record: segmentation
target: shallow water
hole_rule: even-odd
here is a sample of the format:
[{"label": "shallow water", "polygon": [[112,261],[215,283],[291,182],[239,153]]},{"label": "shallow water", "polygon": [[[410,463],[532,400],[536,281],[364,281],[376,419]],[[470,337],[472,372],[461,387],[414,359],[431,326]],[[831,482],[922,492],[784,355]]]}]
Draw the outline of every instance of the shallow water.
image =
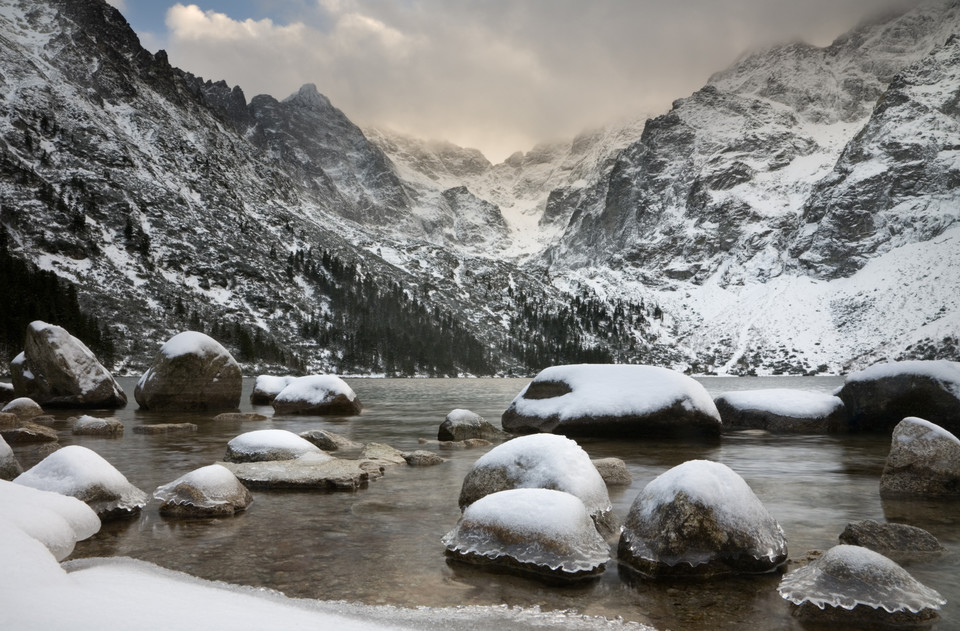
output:
[{"label": "shallow water", "polygon": [[[509,605],[564,610],[650,624],[660,629],[801,629],[776,591],[779,575],[696,582],[638,582],[620,573],[614,561],[600,579],[577,587],[557,588],[514,576],[487,573],[446,561],[440,538],[455,525],[459,514],[457,503],[462,478],[485,449],[442,451],[448,462],[432,468],[392,467],[381,479],[354,493],[254,492],[255,502],[237,518],[173,522],[159,516],[155,500],[134,521],[107,523],[95,537],[79,544],[72,558],[127,555],[205,578],[276,589],[295,597],[407,606]],[[960,629],[960,512],[957,504],[880,502],[878,483],[890,439],[876,436],[773,436],[733,434],[710,446],[658,441],[579,440],[591,457],[622,457],[635,478],[631,487],[610,490],[615,513],[623,520],[633,500],[647,482],[674,465],[699,457],[723,462],[743,476],[786,532],[792,558],[804,558],[806,551],[831,547],[847,522],[865,519],[898,521],[924,527],[940,538],[949,551],[940,558],[905,566],[917,579],[941,592],[948,601],[937,629]],[[122,439],[71,435],[66,424],[59,424],[62,444],[81,444],[97,451],[147,493],[187,472],[221,459],[229,439],[254,429],[327,429],[361,442],[384,442],[403,450],[439,447],[417,444],[420,438],[434,439],[444,416],[454,408],[469,408],[497,424],[500,415],[527,381],[506,379],[412,380],[348,379],[366,408],[353,418],[287,417],[263,421],[214,422],[211,415],[161,414],[138,411],[132,397],[133,379],[124,379],[131,405],[114,413],[127,427]],[[833,391],[839,378],[702,378],[712,396],[728,390],[779,387]],[[195,422],[200,431],[187,435],[140,435],[132,432],[134,425],[161,422]],[[253,380],[246,380],[242,409],[272,416],[272,409],[247,403]],[[24,467],[40,456],[18,449]],[[62,421],[72,414],[63,410],[55,415]]]}]

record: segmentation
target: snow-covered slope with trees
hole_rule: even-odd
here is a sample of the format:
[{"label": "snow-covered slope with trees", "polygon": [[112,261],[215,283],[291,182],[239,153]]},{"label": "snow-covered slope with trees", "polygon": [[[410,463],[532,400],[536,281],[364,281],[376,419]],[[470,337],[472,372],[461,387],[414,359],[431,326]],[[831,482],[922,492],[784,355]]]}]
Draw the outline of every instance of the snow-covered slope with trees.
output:
[{"label": "snow-covered slope with trees", "polygon": [[[119,12],[100,0],[8,0],[0,9],[0,252],[6,286],[23,293],[41,269],[56,274],[88,317],[83,322],[123,370],[138,371],[162,341],[181,329],[201,329],[225,343],[248,366],[392,374],[485,374],[585,361],[632,361],[733,373],[839,371],[884,358],[960,357],[960,158],[960,5],[942,0],[863,24],[824,49],[796,43],[749,54],[661,116],[584,133],[573,140],[545,143],[494,166],[477,151],[356,126],[311,84],[282,101],[262,94],[248,101],[240,88],[200,79],[145,51]],[[11,357],[20,350],[8,322],[26,317],[20,311],[5,317],[0,351]]]}]

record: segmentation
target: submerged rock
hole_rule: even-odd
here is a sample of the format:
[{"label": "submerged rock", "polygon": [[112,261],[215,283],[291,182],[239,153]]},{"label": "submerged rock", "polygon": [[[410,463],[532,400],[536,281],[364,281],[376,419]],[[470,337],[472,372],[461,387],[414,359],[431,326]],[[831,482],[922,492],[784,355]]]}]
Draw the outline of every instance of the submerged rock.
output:
[{"label": "submerged rock", "polygon": [[351,491],[362,487],[382,474],[382,469],[368,462],[335,458],[329,456],[325,458],[310,454],[291,460],[233,463],[221,463],[238,477],[245,486],[252,489],[289,489],[312,490]]},{"label": "submerged rock", "polygon": [[582,501],[601,532],[605,535],[615,531],[616,521],[605,483],[585,451],[574,441],[565,437],[549,434],[536,434],[512,439],[496,447],[477,460],[463,481],[458,505],[463,509],[486,495],[515,488],[541,488],[568,492]]},{"label": "submerged rock", "polygon": [[249,399],[252,405],[270,405],[276,396],[297,377],[291,376],[281,376],[261,375],[256,378],[254,387]]},{"label": "submerged rock", "polygon": [[292,380],[273,400],[271,404],[277,414],[340,415],[348,416],[359,414],[363,408],[354,392],[341,378],[331,375],[311,375]]},{"label": "submerged rock", "polygon": [[936,361],[908,361],[879,364],[847,376],[844,385],[838,394],[847,408],[851,429],[863,431],[889,431],[906,417],[919,417],[941,426],[956,434],[960,432],[960,362],[940,360]]},{"label": "submerged rock", "polygon": [[61,327],[34,320],[26,329],[23,363],[17,366],[18,380],[22,381],[23,395],[29,395],[42,405],[62,407],[91,407],[116,408],[125,406],[127,402],[126,394],[110,373],[84,344]]},{"label": "submerged rock", "polygon": [[128,481],[125,476],[99,455],[86,447],[71,445],[55,451],[33,467],[16,478],[13,482],[38,489],[56,492],[76,498],[88,504],[102,520],[132,516],[138,514],[147,501],[147,495]]},{"label": "submerged rock", "polygon": [[771,572],[784,564],[787,558],[787,545],[782,529],[741,477],[724,464],[695,459],[674,467],[650,482],[633,502],[622,530],[618,551],[621,562],[645,575],[654,576],[691,576],[706,577],[727,574]]},{"label": "submerged rock", "polygon": [[911,552],[920,552],[925,553],[940,552],[945,549],[932,534],[925,530],[911,525],[894,523],[882,523],[872,520],[865,520],[848,524],[839,537],[839,543],[864,547],[885,554]]},{"label": "submerged rock", "polygon": [[820,392],[784,389],[764,389],[727,392],[717,396],[715,402],[723,422],[724,430],[760,429],[775,433],[824,433],[845,431],[847,426],[846,411],[842,400],[835,396]]},{"label": "submerged rock", "polygon": [[331,459],[333,458],[308,441],[294,433],[286,430],[274,429],[246,432],[228,442],[225,461],[233,463],[290,460],[309,454],[321,459]]},{"label": "submerged rock", "polygon": [[227,412],[216,415],[213,419],[214,421],[223,422],[246,422],[250,421],[257,422],[267,420],[267,416],[256,413]]},{"label": "submerged rock", "polygon": [[555,366],[544,370],[516,397],[502,416],[502,428],[513,433],[550,432],[574,436],[606,435],[619,437],[650,436],[718,437],[721,430],[720,416],[712,399],[701,384],[691,378],[672,370],[651,366],[625,365],[576,365],[572,366]]},{"label": "submerged rock", "polygon": [[946,602],[939,593],[918,582],[898,564],[878,553],[863,547],[839,544],[827,551],[817,560],[784,576],[778,589],[782,597],[796,605],[795,616],[809,622],[856,626],[866,624],[905,626],[930,623],[938,617],[936,611]]},{"label": "submerged rock", "polygon": [[450,557],[469,563],[562,581],[582,580],[602,574],[609,559],[609,547],[597,531],[582,501],[571,494],[555,490],[526,488],[501,491],[488,495],[467,506],[456,527],[442,539]]},{"label": "submerged rock", "polygon": [[598,459],[591,460],[603,480],[607,486],[628,486],[632,484],[633,480],[632,476],[625,463],[622,459],[611,457]]},{"label": "submerged rock", "polygon": [[122,436],[124,429],[122,422],[115,418],[99,418],[86,415],[76,418],[72,417],[68,420],[73,422],[72,431],[74,435]]},{"label": "submerged rock", "polygon": [[456,442],[469,439],[502,440],[507,439],[510,435],[495,427],[476,413],[463,409],[454,409],[448,414],[438,430],[438,440]]},{"label": "submerged rock", "polygon": [[324,430],[317,429],[301,432],[299,435],[315,445],[322,450],[327,451],[359,451],[363,449],[364,445],[337,434]]},{"label": "submerged rock", "polygon": [[246,509],[253,500],[249,491],[230,470],[222,465],[214,464],[192,471],[165,485],[158,487],[154,493],[154,498],[162,502],[159,511],[162,515],[173,517],[226,517]]},{"label": "submerged rock", "polygon": [[960,440],[950,432],[924,419],[910,417],[902,420],[894,429],[889,452],[880,481],[880,494],[885,497],[908,496],[921,496],[932,497],[960,495]]},{"label": "submerged rock", "polygon": [[402,456],[407,464],[411,466],[421,467],[426,466],[435,466],[447,462],[444,458],[433,452],[422,450],[418,450],[411,452],[403,452]]},{"label": "submerged rock", "polygon": [[11,480],[21,474],[22,470],[21,466],[7,442],[0,435],[0,479],[5,480]]},{"label": "submerged rock", "polygon": [[239,365],[226,349],[216,341],[202,333],[187,331],[174,336],[162,346],[150,368],[145,372],[135,388],[135,398],[141,408],[156,410],[201,410],[234,409],[239,407],[242,385],[242,373]]},{"label": "submerged rock", "polygon": [[191,423],[164,423],[160,424],[142,425],[133,427],[133,433],[138,434],[154,435],[159,434],[180,434],[193,433],[198,431],[198,425]]}]

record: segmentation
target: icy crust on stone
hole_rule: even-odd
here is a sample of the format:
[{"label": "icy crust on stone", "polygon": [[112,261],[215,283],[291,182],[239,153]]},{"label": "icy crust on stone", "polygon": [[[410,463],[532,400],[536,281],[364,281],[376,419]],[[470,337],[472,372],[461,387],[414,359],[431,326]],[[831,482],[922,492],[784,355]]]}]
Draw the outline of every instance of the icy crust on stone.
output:
[{"label": "icy crust on stone", "polygon": [[332,459],[329,455],[307,440],[292,432],[280,429],[266,429],[248,432],[240,435],[228,442],[226,460],[234,462],[250,462],[280,460],[289,460],[309,456],[316,462]]},{"label": "icy crust on stone", "polygon": [[[787,548],[782,528],[766,509],[743,478],[724,464],[705,460],[692,460],[672,468],[648,483],[632,504],[622,532],[621,549],[625,545],[633,557],[668,566],[687,564],[694,567],[722,558],[736,559],[745,556],[775,564],[786,558]],[[681,532],[695,527],[697,536],[685,542]],[[695,520],[689,513],[691,506],[700,513]],[[684,504],[680,507],[681,519],[674,515],[678,504]],[[702,532],[708,528],[714,528],[717,532]],[[761,571],[773,568],[756,568]]]},{"label": "icy crust on stone", "polygon": [[[249,498],[249,493],[232,472],[222,465],[213,464],[192,471],[165,485],[158,487],[153,494],[154,498],[166,503],[187,504],[201,508],[210,508],[233,503],[238,496]],[[248,500],[243,506],[248,505]]]},{"label": "icy crust on stone", "polygon": [[[588,416],[597,417],[638,416],[652,413],[679,402],[686,410],[698,410],[716,418],[720,423],[720,416],[712,399],[703,386],[688,376],[669,369],[652,366],[628,365],[583,364],[544,368],[510,404],[519,415],[543,418],[558,417],[561,421]],[[533,384],[540,382],[567,384],[571,392],[547,398],[528,398],[524,396]]]},{"label": "icy crust on stone", "polygon": [[496,447],[477,460],[463,482],[460,499],[461,508],[478,499],[478,493],[484,489],[485,472],[497,470],[504,472],[497,481],[508,486],[486,489],[486,494],[511,488],[538,488],[564,491],[578,498],[586,507],[589,513],[595,517],[612,509],[606,485],[585,451],[574,441],[561,435],[547,434],[533,434],[512,439]]},{"label": "icy crust on stone", "polygon": [[938,380],[948,387],[954,395],[960,397],[960,362],[945,360],[912,360],[908,361],[892,362],[873,365],[863,370],[848,374],[844,382],[868,381],[904,375],[910,375],[923,376]]},{"label": "icy crust on stone", "polygon": [[960,446],[960,440],[954,434],[934,423],[917,417],[906,417],[900,423],[906,423],[920,427],[929,430],[925,433],[918,436],[914,433],[903,431],[895,432],[894,439],[900,443],[908,444],[916,440],[932,440],[937,439],[946,440]]},{"label": "icy crust on stone", "polygon": [[881,608],[890,613],[905,611],[916,613],[924,609],[938,609],[947,602],[938,592],[920,583],[895,562],[878,553],[863,547],[842,544],[829,549],[816,561],[785,576],[777,589],[782,597],[798,605],[808,602],[822,609],[828,606],[851,610],[859,605],[877,609]]},{"label": "icy crust on stone", "polygon": [[116,511],[137,512],[147,503],[147,494],[131,484],[127,478],[97,453],[85,447],[71,444],[56,451],[16,478],[15,483],[34,488],[63,494],[87,502],[98,515]]},{"label": "icy crust on stone", "polygon": [[528,563],[569,573],[592,572],[609,561],[609,548],[598,532],[583,503],[577,497],[565,492],[538,488],[500,491],[483,497],[466,508],[457,526],[441,540],[449,551],[465,555],[477,555],[493,560],[508,556],[521,563]]},{"label": "icy crust on stone", "polygon": [[59,561],[67,557],[73,550],[76,542],[88,538],[100,530],[101,522],[92,509],[78,499],[55,492],[41,490],[6,481],[0,479],[0,505],[4,506],[0,514],[0,521],[5,522],[17,528],[44,545],[53,555]]},{"label": "icy crust on stone", "polygon": [[775,414],[797,418],[818,418],[828,416],[844,405],[839,397],[821,392],[786,389],[761,389],[757,390],[731,391],[723,393],[718,397],[734,408],[741,410],[762,410]]}]

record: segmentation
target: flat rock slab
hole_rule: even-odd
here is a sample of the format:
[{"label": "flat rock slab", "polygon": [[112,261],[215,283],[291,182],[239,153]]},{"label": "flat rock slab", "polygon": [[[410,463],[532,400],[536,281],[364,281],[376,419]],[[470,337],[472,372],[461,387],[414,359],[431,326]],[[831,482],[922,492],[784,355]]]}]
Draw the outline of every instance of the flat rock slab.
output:
[{"label": "flat rock slab", "polygon": [[138,434],[154,435],[159,434],[184,434],[198,432],[198,425],[191,423],[161,423],[163,424],[143,425],[137,426],[133,428],[133,433]]},{"label": "flat rock slab", "polygon": [[934,535],[923,529],[911,525],[894,523],[882,523],[872,520],[865,520],[848,524],[839,537],[840,544],[861,546],[885,554],[892,552],[914,552],[929,553],[942,552],[944,548]]},{"label": "flat rock slab", "polygon": [[268,417],[264,415],[256,413],[227,412],[216,415],[213,419],[214,421],[223,422],[234,422],[257,421],[264,421],[268,419]]},{"label": "flat rock slab", "polygon": [[374,470],[362,461],[339,459],[334,459],[321,462],[294,460],[235,463],[219,462],[233,473],[249,489],[282,489],[351,491],[362,487],[377,476],[370,473]]},{"label": "flat rock slab", "polygon": [[57,431],[51,428],[28,421],[21,421],[20,426],[12,428],[6,428],[0,429],[0,434],[7,443],[11,445],[18,444],[37,443],[54,442],[58,442],[58,435]]}]

